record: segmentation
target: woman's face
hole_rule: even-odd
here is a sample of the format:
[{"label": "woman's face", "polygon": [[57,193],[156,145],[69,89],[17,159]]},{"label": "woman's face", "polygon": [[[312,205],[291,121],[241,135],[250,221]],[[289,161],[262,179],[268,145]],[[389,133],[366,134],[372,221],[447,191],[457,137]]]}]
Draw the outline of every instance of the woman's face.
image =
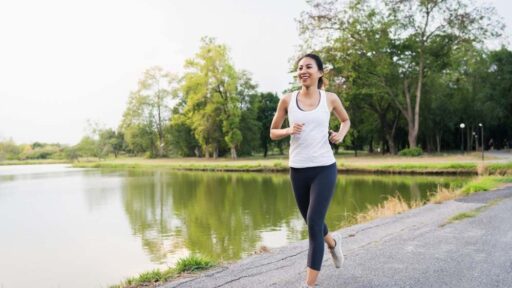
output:
[{"label": "woman's face", "polygon": [[323,74],[318,68],[314,59],[308,57],[304,57],[299,61],[297,69],[297,75],[299,82],[302,86],[308,87],[317,86],[318,80]]}]

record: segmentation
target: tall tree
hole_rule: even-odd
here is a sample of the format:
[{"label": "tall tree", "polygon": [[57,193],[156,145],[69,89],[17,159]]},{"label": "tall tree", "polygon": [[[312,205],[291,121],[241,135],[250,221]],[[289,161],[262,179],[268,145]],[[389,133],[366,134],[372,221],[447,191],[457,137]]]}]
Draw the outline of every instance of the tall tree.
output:
[{"label": "tall tree", "polygon": [[241,115],[240,104],[240,96],[237,92],[239,77],[229,58],[227,46],[221,44],[217,44],[213,38],[205,37],[201,39],[201,46],[199,52],[192,58],[187,60],[185,64],[187,71],[183,79],[182,93],[186,103],[184,111],[196,138],[201,145],[205,156],[209,157],[211,151],[216,159],[220,147],[224,141],[229,146],[232,159],[237,157],[236,149],[242,140],[242,135],[239,128]]},{"label": "tall tree", "polygon": [[241,133],[242,139],[239,145],[239,150],[240,155],[250,155],[260,148],[260,141],[259,134],[262,129],[262,125],[257,118],[259,100],[259,95],[257,92],[257,86],[253,83],[249,72],[243,70],[238,72],[238,76],[237,95],[239,95],[240,101],[240,108],[241,112],[240,125],[239,129]]},{"label": "tall tree", "polygon": [[264,157],[267,157],[268,151],[270,146],[272,142],[270,138],[270,126],[273,119],[276,108],[279,101],[279,97],[273,93],[266,92],[268,93],[260,93],[258,96],[259,101],[257,107],[257,119],[261,126],[260,139],[261,145],[263,149]]},{"label": "tall tree", "polygon": [[155,66],[145,71],[143,78],[139,81],[137,90],[131,93],[128,101],[128,105],[123,115],[119,130],[124,133],[127,143],[134,152],[149,152],[150,157],[157,156],[163,156],[167,147],[164,138],[164,127],[170,119],[172,106],[172,100],[171,96],[177,88],[178,78],[175,74],[164,71],[161,67]]}]

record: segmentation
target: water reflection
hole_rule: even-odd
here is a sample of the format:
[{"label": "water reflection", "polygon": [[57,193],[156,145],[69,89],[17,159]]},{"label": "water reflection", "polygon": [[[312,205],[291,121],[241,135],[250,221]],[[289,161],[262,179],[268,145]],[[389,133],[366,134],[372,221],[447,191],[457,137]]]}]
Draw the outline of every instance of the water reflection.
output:
[{"label": "water reflection", "polygon": [[[155,263],[163,263],[171,256],[183,250],[221,260],[238,259],[253,252],[262,244],[275,247],[307,237],[307,229],[297,209],[287,174],[266,175],[253,173],[233,173],[227,174],[188,172],[146,171],[129,171],[123,183],[122,194],[123,205],[134,234],[141,238],[144,248]],[[464,178],[444,177],[340,175],[334,197],[326,220],[331,230],[338,229],[347,217],[385,200],[387,195],[394,195],[398,193],[407,201],[426,199],[428,191],[434,191],[437,185],[460,185]]]}]

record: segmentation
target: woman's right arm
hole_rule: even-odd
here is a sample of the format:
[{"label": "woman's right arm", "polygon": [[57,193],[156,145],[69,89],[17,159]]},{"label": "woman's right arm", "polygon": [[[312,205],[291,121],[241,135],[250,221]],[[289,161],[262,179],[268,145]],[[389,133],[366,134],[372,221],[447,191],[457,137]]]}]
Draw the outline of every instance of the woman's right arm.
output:
[{"label": "woman's right arm", "polygon": [[289,128],[281,129],[281,127],[286,117],[287,113],[288,99],[288,95],[284,95],[280,100],[278,104],[277,109],[271,124],[270,131],[270,138],[273,140],[278,140],[286,137],[290,135],[290,133]]},{"label": "woman's right arm", "polygon": [[287,113],[287,109],[290,98],[290,94],[287,94],[280,99],[279,103],[270,128],[270,138],[273,140],[278,140],[286,137],[290,135],[295,135],[300,133],[302,129],[302,124],[293,124],[292,127],[281,129],[281,127],[286,117]]}]

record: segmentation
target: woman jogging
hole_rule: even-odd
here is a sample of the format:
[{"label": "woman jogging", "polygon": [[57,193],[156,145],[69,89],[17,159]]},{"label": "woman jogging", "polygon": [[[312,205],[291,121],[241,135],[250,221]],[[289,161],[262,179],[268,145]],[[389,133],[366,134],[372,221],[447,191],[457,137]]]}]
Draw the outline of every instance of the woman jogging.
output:
[{"label": "woman jogging", "polygon": [[[291,135],[289,155],[290,176],[296,201],[301,214],[308,225],[309,245],[307,264],[307,275],[305,287],[311,287],[315,285],[321,267],[324,251],[324,240],[327,244],[336,268],[340,268],[344,260],[341,248],[341,235],[331,236],[324,221],[327,210],[333,195],[337,174],[336,162],[329,141],[338,144],[342,142],[350,127],[349,117],[337,95],[323,90],[323,64],[319,56],[312,54],[306,54],[297,61],[297,76],[301,86],[300,90],[284,95],[280,100],[270,128],[270,139],[277,140]],[[329,120],[332,111],[342,124],[338,132],[329,131]],[[280,129],[287,115],[291,127]]]}]

